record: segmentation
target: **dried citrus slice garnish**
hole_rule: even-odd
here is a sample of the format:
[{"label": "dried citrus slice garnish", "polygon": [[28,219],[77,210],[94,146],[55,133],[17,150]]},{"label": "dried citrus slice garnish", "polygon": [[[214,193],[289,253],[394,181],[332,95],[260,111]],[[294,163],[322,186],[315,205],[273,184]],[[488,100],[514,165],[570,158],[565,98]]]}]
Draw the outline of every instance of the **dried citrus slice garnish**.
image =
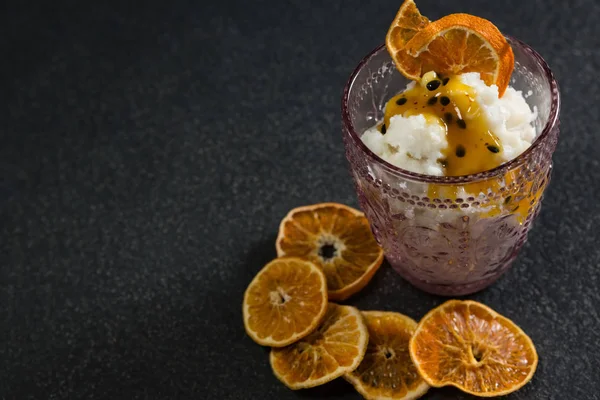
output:
[{"label": "dried citrus slice garnish", "polygon": [[488,397],[505,395],[517,390],[530,381],[537,367],[538,359],[536,350],[530,338],[514,323],[483,304],[473,301],[465,301],[451,300],[429,312],[420,322],[410,342],[410,355],[419,373],[427,383],[435,387],[454,386],[463,391],[477,396]]},{"label": "dried citrus slice garnish", "polygon": [[369,337],[367,328],[360,311],[353,307],[329,303],[325,318],[319,327],[311,334],[290,346],[272,349],[270,356],[270,362],[274,373],[278,379],[291,389],[299,389],[312,387],[324,384],[353,370],[359,365],[365,354]]},{"label": "dried citrus slice garnish", "polygon": [[514,55],[510,45],[497,27],[489,21],[482,18],[467,14],[451,14],[429,24],[416,34],[406,45],[406,52],[420,62],[420,71],[416,75],[420,76],[429,71],[435,71],[442,74],[460,74],[470,72],[479,72],[483,81],[488,85],[496,84],[501,97],[509,83],[514,66]]},{"label": "dried citrus slice garnish", "polygon": [[333,203],[323,203],[314,205],[296,208],[290,211],[280,224],[279,233],[276,244],[278,256],[294,256],[310,260],[322,268],[327,279],[329,300],[343,300],[362,289],[371,279],[383,261],[383,252],[376,242],[370,229],[368,221],[362,212],[341,204]]},{"label": "dried citrus slice garnish", "polygon": [[386,37],[386,47],[396,64],[402,74],[412,79],[419,80],[421,73],[421,65],[419,61],[408,54],[405,49],[406,45],[414,36],[431,22],[426,17],[422,16],[413,0],[405,0],[401,6],[388,31]]},{"label": "dried citrus slice garnish", "polygon": [[345,375],[345,379],[349,381],[365,399],[374,400],[410,400],[419,398],[429,389],[429,385],[420,377],[410,357],[408,349],[410,339],[417,326],[417,322],[402,314],[394,312],[367,311],[362,313],[367,325],[369,333],[369,342],[365,357],[357,369]]},{"label": "dried citrus slice garnish", "polygon": [[432,71],[445,75],[472,72],[479,72],[483,81],[488,85],[497,84],[500,97],[508,86],[514,66],[514,55],[510,44],[494,24],[482,18],[467,14],[451,14],[433,22],[421,15],[413,0],[405,0],[389,29],[386,38],[386,46],[399,71],[409,79],[418,80],[427,72]]},{"label": "dried citrus slice garnish", "polygon": [[327,309],[327,294],[326,279],[321,269],[310,261],[290,257],[276,259],[267,264],[254,278],[245,292],[243,303],[243,315],[246,332],[256,342],[262,345],[280,347],[288,345],[304,337],[312,332],[322,320]]}]

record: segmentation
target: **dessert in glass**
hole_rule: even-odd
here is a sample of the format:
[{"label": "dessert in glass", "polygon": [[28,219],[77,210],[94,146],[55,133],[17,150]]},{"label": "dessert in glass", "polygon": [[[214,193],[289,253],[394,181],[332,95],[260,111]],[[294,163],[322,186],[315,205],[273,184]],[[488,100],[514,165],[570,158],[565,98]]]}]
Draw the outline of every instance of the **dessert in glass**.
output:
[{"label": "dessert in glass", "polygon": [[481,290],[499,278],[511,265],[527,238],[528,231],[540,210],[542,195],[550,179],[553,153],[558,141],[560,104],[558,86],[547,64],[537,52],[521,41],[501,34],[489,21],[464,14],[449,15],[433,23],[421,16],[412,0],[405,0],[388,34],[386,44],[377,48],[363,59],[350,77],[344,91],[342,103],[343,136],[346,152],[360,205],[368,218],[375,237],[383,248],[388,261],[397,272],[416,287],[431,293],[443,295],[464,295]]}]

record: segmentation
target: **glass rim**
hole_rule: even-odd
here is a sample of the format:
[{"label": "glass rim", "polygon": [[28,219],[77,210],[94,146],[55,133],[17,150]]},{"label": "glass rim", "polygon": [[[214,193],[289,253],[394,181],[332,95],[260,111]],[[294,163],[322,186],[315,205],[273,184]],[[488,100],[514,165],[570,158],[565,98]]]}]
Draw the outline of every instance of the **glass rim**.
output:
[{"label": "glass rim", "polygon": [[529,156],[542,144],[559,122],[560,104],[559,86],[549,66],[539,53],[525,43],[509,35],[505,35],[509,42],[516,44],[523,48],[541,67],[550,86],[551,97],[551,107],[548,119],[542,131],[525,151],[515,158],[492,169],[468,175],[456,176],[439,176],[416,173],[396,166],[384,160],[372,151],[365,145],[356,131],[351,121],[348,99],[352,85],[365,64],[383,48],[385,48],[385,44],[381,44],[361,60],[350,76],[344,88],[341,105],[342,117],[342,122],[345,129],[349,134],[350,138],[366,156],[380,164],[388,171],[409,179],[422,182],[448,184],[472,183],[500,175],[525,163]]}]

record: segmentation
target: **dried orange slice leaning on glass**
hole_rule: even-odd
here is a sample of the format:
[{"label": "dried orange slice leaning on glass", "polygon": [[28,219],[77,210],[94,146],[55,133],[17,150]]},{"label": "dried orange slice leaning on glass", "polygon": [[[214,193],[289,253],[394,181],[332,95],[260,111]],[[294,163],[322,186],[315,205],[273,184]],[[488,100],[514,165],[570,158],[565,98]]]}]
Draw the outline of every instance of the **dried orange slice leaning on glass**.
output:
[{"label": "dried orange slice leaning on glass", "polygon": [[537,367],[538,357],[536,350],[530,338],[514,323],[483,304],[473,301],[465,301],[451,300],[429,312],[420,322],[410,342],[410,355],[420,374],[426,382],[435,387],[454,386],[467,393],[482,397],[502,396],[517,390],[530,381]]},{"label": "dried orange slice leaning on glass", "polygon": [[389,28],[386,38],[386,46],[399,71],[409,79],[418,80],[427,72],[432,71],[445,75],[456,75],[469,72],[479,72],[483,81],[488,85],[496,84],[501,97],[508,86],[514,66],[514,55],[510,44],[494,24],[482,18],[467,14],[451,14],[431,23],[421,15],[412,0],[406,0]]},{"label": "dried orange slice leaning on glass", "polygon": [[254,278],[245,292],[243,304],[243,315],[246,332],[254,341],[262,345],[277,347],[286,346],[311,333],[323,319],[327,310],[328,299],[327,294],[326,279],[321,269],[309,261],[290,257],[276,259],[267,264]]},{"label": "dried orange slice leaning on glass", "polygon": [[403,314],[391,312],[367,311],[362,313],[367,325],[369,333],[369,342],[366,355],[357,369],[345,375],[345,379],[350,382],[365,399],[372,400],[411,400],[419,398],[429,389],[429,385],[420,377],[410,357],[408,349],[410,339],[417,326],[416,322]]},{"label": "dried orange slice leaning on glass", "polygon": [[367,328],[360,311],[353,307],[329,303],[325,318],[319,327],[310,335],[291,345],[283,348],[275,348],[271,350],[270,361],[274,373],[278,379],[291,389],[297,389],[308,388],[324,384],[353,370],[359,365],[365,354],[369,337]]},{"label": "dried orange slice leaning on glass", "polygon": [[333,203],[323,203],[314,205],[296,208],[290,211],[280,224],[279,233],[276,244],[278,256],[293,256],[310,260],[322,268],[327,279],[329,300],[343,300],[362,289],[371,279],[383,261],[383,252],[375,240],[369,226],[367,219],[362,212],[341,204]]},{"label": "dried orange slice leaning on glass", "polygon": [[422,61],[422,73],[433,71],[443,74],[458,74],[470,72],[479,72],[483,81],[488,85],[494,84],[498,86],[499,93],[501,97],[509,83],[514,66],[514,55],[510,44],[494,24],[485,19],[467,14],[451,14],[431,23],[413,37],[406,46],[407,52],[412,56]]},{"label": "dried orange slice leaning on glass", "polygon": [[386,46],[389,53],[396,62],[397,67],[401,73],[411,79],[418,80],[421,75],[421,65],[419,61],[408,54],[405,48],[410,39],[431,22],[426,17],[422,16],[413,0],[405,0],[401,6],[388,31],[386,38]]}]

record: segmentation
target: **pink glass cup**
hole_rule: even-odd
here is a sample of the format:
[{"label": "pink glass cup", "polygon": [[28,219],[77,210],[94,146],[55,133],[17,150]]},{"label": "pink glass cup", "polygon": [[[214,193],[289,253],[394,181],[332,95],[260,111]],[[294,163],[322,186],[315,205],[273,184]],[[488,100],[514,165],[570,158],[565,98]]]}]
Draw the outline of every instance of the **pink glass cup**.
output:
[{"label": "pink glass cup", "polygon": [[345,148],[360,205],[370,222],[373,233],[384,250],[387,260],[400,275],[415,286],[430,293],[449,296],[466,295],[483,289],[499,278],[511,265],[527,238],[528,232],[540,209],[542,195],[550,179],[553,155],[559,135],[559,115],[560,101],[558,85],[549,67],[539,54],[526,44],[508,36],[515,55],[515,66],[510,85],[523,92],[529,105],[537,111],[535,125],[537,136],[531,146],[517,158],[494,169],[468,176],[440,177],[418,174],[399,168],[384,161],[366,147],[360,138],[363,132],[382,120],[385,103],[405,87],[409,81],[398,72],[384,45],[374,50],[362,60],[347,82],[342,99],[342,126]]}]

